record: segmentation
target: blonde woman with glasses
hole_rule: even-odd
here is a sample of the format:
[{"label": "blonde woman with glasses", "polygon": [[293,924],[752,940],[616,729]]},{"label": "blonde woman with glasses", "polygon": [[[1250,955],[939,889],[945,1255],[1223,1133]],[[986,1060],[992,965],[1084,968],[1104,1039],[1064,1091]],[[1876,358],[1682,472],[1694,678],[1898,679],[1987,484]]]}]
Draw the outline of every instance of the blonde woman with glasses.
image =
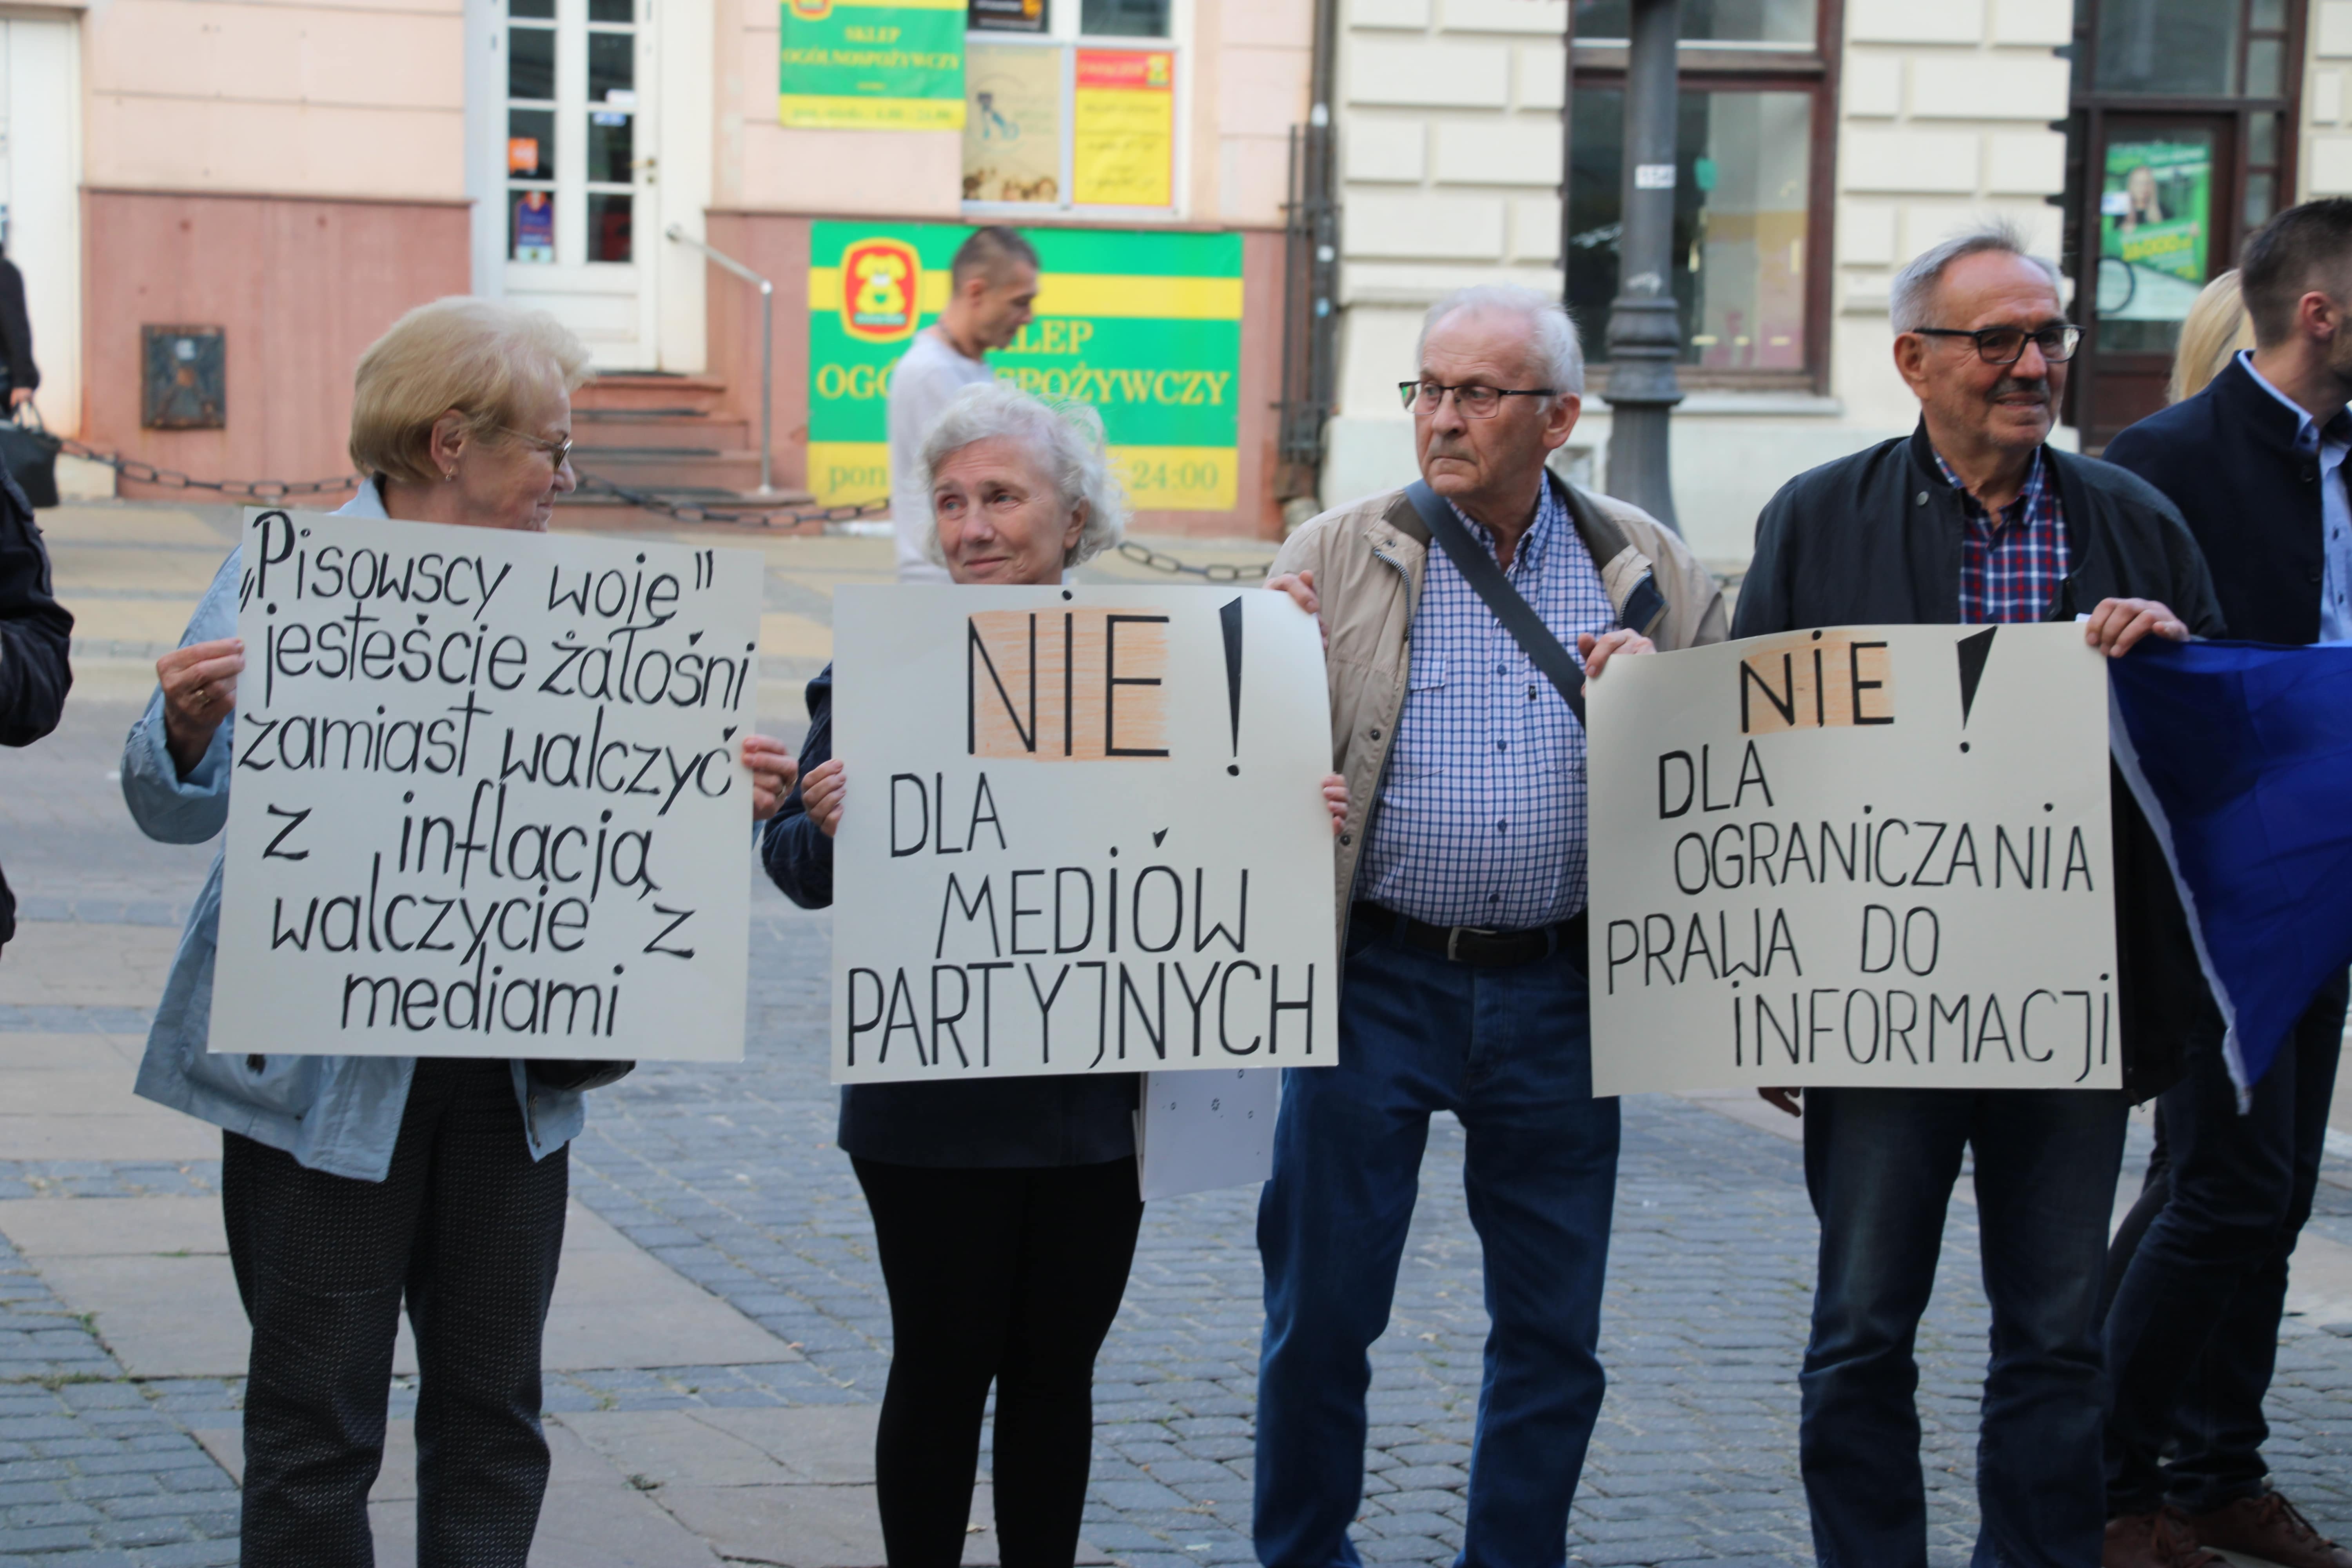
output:
[{"label": "blonde woman with glasses", "polygon": [[[254,1333],[244,1405],[245,1478],[239,1559],[245,1568],[366,1568],[374,1559],[366,1498],[382,1462],[395,1331],[404,1297],[417,1342],[418,1568],[525,1568],[550,1468],[541,1421],[541,1340],[561,1253],[568,1184],[567,1145],[583,1125],[583,1095],[508,1060],[285,1055],[206,1037],[223,868],[216,856],[170,973],[137,1081],[137,1093],[223,1127],[222,1196],[231,1260]],[[450,299],[411,310],[361,358],[349,450],[365,480],[340,515],[527,531],[546,531],[556,498],[572,489],[570,395],[588,376],[587,351],[551,316],[478,299]],[[245,655],[236,629],[239,552],[230,552],[176,650],[158,661],[159,689],[127,739],[121,780],[131,814],[151,838],[193,844],[219,835],[227,818],[234,710]],[[757,817],[772,815],[794,770],[782,744],[753,735],[745,743]]]}]

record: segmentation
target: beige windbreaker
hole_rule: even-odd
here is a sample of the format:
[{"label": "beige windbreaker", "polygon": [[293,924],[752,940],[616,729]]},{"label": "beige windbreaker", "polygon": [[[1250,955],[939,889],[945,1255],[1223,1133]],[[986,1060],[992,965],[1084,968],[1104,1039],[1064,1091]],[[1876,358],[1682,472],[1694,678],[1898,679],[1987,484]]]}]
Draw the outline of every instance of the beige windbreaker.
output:
[{"label": "beige windbreaker", "polygon": [[[1410,630],[1422,590],[1430,536],[1402,489],[1372,496],[1313,518],[1285,542],[1271,569],[1276,574],[1311,570],[1327,634],[1334,770],[1348,781],[1349,813],[1335,852],[1339,942],[1344,952],[1351,891],[1370,811],[1375,803],[1407,688]],[[1621,625],[1645,635],[1663,651],[1726,640],[1728,620],[1718,585],[1679,538],[1641,510],[1607,497],[1591,495],[1551,476],[1595,563]]]}]

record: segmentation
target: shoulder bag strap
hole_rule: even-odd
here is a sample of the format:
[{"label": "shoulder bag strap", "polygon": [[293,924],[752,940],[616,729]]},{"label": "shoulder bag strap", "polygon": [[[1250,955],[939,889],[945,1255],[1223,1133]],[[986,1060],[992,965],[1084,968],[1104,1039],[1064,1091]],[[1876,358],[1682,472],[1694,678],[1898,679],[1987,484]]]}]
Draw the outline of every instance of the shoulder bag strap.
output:
[{"label": "shoulder bag strap", "polygon": [[1404,491],[1426,529],[1496,617],[1561,695],[1580,725],[1586,721],[1581,691],[1584,673],[1573,657],[1511,584],[1493,557],[1458,521],[1450,506],[1423,481],[1415,479]]}]

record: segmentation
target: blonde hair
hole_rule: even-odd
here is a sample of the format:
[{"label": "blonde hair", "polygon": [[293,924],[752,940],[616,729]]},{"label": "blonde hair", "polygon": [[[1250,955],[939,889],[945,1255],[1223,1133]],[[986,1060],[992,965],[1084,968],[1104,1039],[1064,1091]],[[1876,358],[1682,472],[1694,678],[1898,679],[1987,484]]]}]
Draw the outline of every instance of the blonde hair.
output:
[{"label": "blonde hair", "polygon": [[2240,271],[2232,268],[2217,276],[2200,292],[2182,321],[2168,390],[2168,403],[2177,403],[2198,394],[2221,371],[2239,350],[2256,346],[2253,323],[2243,303]]},{"label": "blonde hair", "polygon": [[555,385],[567,395],[589,379],[589,352],[553,315],[479,298],[452,296],[409,310],[363,353],[357,366],[349,452],[362,474],[425,484],[443,479],[428,458],[433,425],[453,409],[465,417],[464,433],[476,440],[509,440],[499,432],[518,428],[530,401]]}]

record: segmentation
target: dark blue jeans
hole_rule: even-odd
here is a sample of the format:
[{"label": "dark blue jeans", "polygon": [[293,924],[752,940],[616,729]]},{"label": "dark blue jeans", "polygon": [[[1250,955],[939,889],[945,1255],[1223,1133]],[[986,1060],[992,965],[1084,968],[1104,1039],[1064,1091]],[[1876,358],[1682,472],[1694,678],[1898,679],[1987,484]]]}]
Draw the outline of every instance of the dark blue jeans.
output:
[{"label": "dark blue jeans", "polygon": [[2095,1322],[2126,1123],[2126,1104],[2117,1091],[1835,1089],[1808,1091],[1803,1126],[1807,1184],[1822,1231],[1812,1334],[1801,1375],[1801,1461],[1822,1568],[1925,1568],[1927,1540],[1914,1347],[1917,1324],[1931,1295],[1948,1204],[1965,1150],[1973,1150],[1984,1284],[1992,1311],[1990,1359],[1982,1394],[1978,1471],[1982,1523],[1973,1562],[1981,1568],[2098,1568],[2105,1519],[2099,1442],[2105,1394]]},{"label": "dark blue jeans", "polygon": [[[2315,999],[2252,1092],[2244,1115],[2219,1052],[2200,1054],[2183,1080],[2161,1097],[2170,1192],[2132,1253],[2106,1319],[2105,1347],[2116,1390],[2106,1454],[2109,1510],[2116,1514],[2149,1512],[2165,1501],[2199,1514],[2263,1492],[2267,1468],[2260,1450],[2269,1433],[2262,1408],[2272,1377],[2292,1251],[2313,1205],[2342,1044],[2347,987],[2340,976]],[[2175,1447],[2168,1463],[2159,1458],[2168,1439]]]},{"label": "dark blue jeans", "polygon": [[1361,1503],[1370,1347],[1386,1329],[1432,1112],[1453,1110],[1467,1133],[1465,1181],[1469,1215],[1483,1244],[1489,1332],[1471,1468],[1463,1563],[1470,1568],[1554,1568],[1564,1562],[1567,1519],[1605,1383],[1595,1352],[1619,1145],[1618,1101],[1591,1098],[1589,1007],[1580,954],[1561,954],[1512,968],[1475,970],[1386,940],[1354,941],[1347,962],[1336,1067],[1287,1071],[1276,1130],[1274,1173],[1262,1196],[1258,1227],[1267,1310],[1257,1414],[1255,1536],[1259,1559],[1270,1568],[1330,1568],[1360,1563],[1347,1532]]}]

